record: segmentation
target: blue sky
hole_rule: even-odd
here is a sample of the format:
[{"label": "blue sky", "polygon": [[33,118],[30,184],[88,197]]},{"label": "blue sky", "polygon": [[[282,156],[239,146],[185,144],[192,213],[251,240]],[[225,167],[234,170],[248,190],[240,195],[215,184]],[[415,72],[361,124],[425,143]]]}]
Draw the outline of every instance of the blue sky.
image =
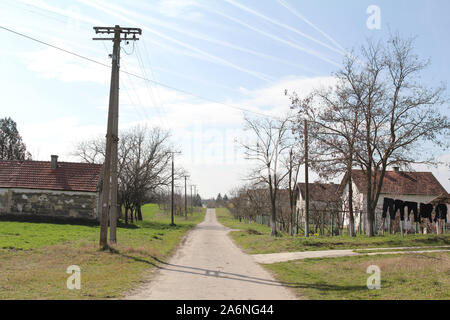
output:
[{"label": "blue sky", "polygon": [[[304,90],[329,81],[331,72],[337,70],[343,58],[342,51],[359,45],[368,37],[383,38],[392,30],[404,36],[417,36],[416,51],[423,58],[431,58],[432,65],[424,74],[423,80],[431,84],[450,81],[449,53],[450,1],[373,1],[223,0],[107,1],[99,0],[61,1],[1,0],[0,5],[0,25],[106,63],[110,64],[107,54],[111,52],[112,42],[92,41],[94,25],[141,27],[144,33],[135,44],[123,45],[121,68],[182,90],[217,101],[240,106],[259,112],[276,115],[288,112],[289,102],[284,95],[284,89]],[[62,161],[74,160],[70,153],[77,141],[105,134],[110,70],[58,51],[0,29],[2,37],[0,88],[2,100],[0,117],[10,116],[17,122],[24,139],[35,159],[46,160],[53,154],[59,154]],[[158,125],[172,130],[174,143],[184,152],[177,161],[190,171],[193,183],[198,185],[202,196],[212,196],[239,184],[248,167],[234,141],[246,135],[242,132],[242,112],[234,109],[121,74],[120,113],[120,128],[127,128],[136,124]],[[366,22],[370,15],[366,11],[371,4],[380,8],[381,29],[368,29]],[[431,169],[446,188],[450,190],[448,168]],[[450,150],[441,150],[441,159],[450,161]],[[450,116],[448,107],[443,111]]]}]

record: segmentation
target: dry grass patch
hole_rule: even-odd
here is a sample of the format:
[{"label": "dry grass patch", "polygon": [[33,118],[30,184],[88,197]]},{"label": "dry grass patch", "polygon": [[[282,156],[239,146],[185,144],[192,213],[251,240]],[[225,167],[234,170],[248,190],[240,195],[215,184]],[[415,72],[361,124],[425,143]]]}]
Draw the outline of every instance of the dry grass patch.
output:
[{"label": "dry grass patch", "polygon": [[[410,254],[383,256],[365,256],[300,260],[278,263],[264,266],[274,273],[276,277],[286,285],[311,299],[391,299],[395,300],[410,299],[450,299],[450,253],[429,252],[421,254]],[[369,275],[366,271],[369,265],[378,265],[381,270],[381,290],[369,290],[365,284]]]}]

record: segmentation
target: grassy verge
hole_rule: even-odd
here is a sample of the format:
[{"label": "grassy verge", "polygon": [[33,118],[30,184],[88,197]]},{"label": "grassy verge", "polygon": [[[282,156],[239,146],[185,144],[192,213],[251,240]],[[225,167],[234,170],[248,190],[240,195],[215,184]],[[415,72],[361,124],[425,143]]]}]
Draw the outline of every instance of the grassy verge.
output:
[{"label": "grassy verge", "polygon": [[[193,215],[189,215],[187,220],[183,217],[175,217],[175,226],[170,226],[170,216],[160,213],[156,205],[150,204],[143,206],[143,220],[128,226],[121,225],[117,231],[118,244],[109,251],[98,251],[99,226],[92,226],[23,222],[8,222],[0,221],[0,299],[92,299],[121,298],[123,294],[141,282],[145,274],[161,261],[169,257],[187,231],[203,220],[205,209],[198,209]],[[66,270],[69,265],[78,265],[81,269],[81,290],[68,290],[66,286],[67,277]]]},{"label": "grassy verge", "polygon": [[[355,299],[359,300],[372,299],[450,299],[450,253],[427,252],[422,254],[412,254],[381,256],[366,256],[300,260],[264,265],[264,267],[271,271],[279,281],[292,288],[301,295],[305,295],[310,299]],[[371,275],[366,273],[367,267],[371,265],[377,265],[381,271],[381,289],[369,290],[366,285],[367,278]]]},{"label": "grassy verge", "polygon": [[240,222],[236,219],[233,219],[228,209],[224,208],[217,208],[216,213],[219,221],[223,224],[231,228],[241,230],[231,232],[231,235],[235,242],[246,252],[250,254],[257,254],[281,252],[304,251],[319,250],[371,248],[382,247],[399,247],[422,246],[437,246],[450,245],[450,234],[442,235],[409,235],[404,237],[399,234],[370,237],[364,235],[360,235],[356,237],[343,236],[327,237],[313,236],[306,238],[302,236],[297,236],[293,237],[283,234],[278,237],[271,237],[269,227],[255,223]]},{"label": "grassy verge", "polygon": [[426,251],[445,250],[449,250],[450,252],[450,247],[446,246],[432,246],[434,247],[414,248],[406,248],[400,249],[402,248],[397,249],[393,248],[377,250],[363,249],[355,249],[354,252],[361,253],[367,253],[386,252],[397,252],[401,251],[405,252],[410,251]]}]

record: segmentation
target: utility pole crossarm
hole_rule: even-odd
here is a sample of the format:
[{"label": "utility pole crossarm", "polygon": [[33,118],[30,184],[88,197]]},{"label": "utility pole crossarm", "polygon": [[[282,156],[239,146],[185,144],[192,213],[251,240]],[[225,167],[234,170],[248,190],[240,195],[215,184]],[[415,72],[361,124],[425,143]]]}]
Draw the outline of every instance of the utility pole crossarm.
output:
[{"label": "utility pole crossarm", "polygon": [[[95,29],[96,34],[112,34],[119,33],[119,36],[117,36],[113,38],[93,38],[93,40],[110,40],[108,41],[122,40],[126,41],[130,40],[135,41],[133,40],[138,40],[140,39],[135,36],[137,35],[141,35],[143,31],[139,28],[133,28],[121,27],[118,25],[114,26],[116,27],[93,27],[94,31]],[[120,36],[123,35],[123,37]]]},{"label": "utility pole crossarm", "polygon": [[114,27],[93,27],[96,33],[106,34],[110,34],[115,32],[118,29],[120,29],[121,33],[132,34],[137,34],[141,35],[142,33],[142,29],[138,28],[125,27],[121,27],[117,25]]},{"label": "utility pole crossarm", "polygon": [[[131,41],[138,40],[140,39],[135,37],[129,38],[125,37],[123,38],[118,38],[122,41],[126,41],[133,40]],[[116,39],[114,38],[92,38],[92,40],[106,40],[113,41]]]}]

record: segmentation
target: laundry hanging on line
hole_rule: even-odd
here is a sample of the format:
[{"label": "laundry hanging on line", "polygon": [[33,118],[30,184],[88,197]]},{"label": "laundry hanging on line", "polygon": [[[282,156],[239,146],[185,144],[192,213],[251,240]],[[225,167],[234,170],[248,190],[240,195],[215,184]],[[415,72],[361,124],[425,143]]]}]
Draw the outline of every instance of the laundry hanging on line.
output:
[{"label": "laundry hanging on line", "polygon": [[428,204],[420,203],[420,216],[425,219],[428,218],[430,223],[432,222],[432,216],[433,206],[432,204]]},{"label": "laundry hanging on line", "polygon": [[395,201],[394,199],[394,212],[395,210],[394,217],[390,218],[392,219],[395,219],[395,214],[396,215],[398,210],[400,210],[400,220],[403,221],[404,219],[404,211],[405,205],[403,200],[396,199]]},{"label": "laundry hanging on line", "polygon": [[387,211],[389,211],[389,214],[392,220],[393,219],[395,218],[394,203],[394,199],[388,198],[385,197],[383,201],[383,206],[382,217],[385,218],[386,216]]},{"label": "laundry hanging on line", "polygon": [[409,201],[405,201],[404,203],[407,209],[407,212],[408,220],[410,220],[410,215],[412,211],[414,215],[414,222],[419,222],[420,218],[418,212],[418,203],[416,202]]},{"label": "laundry hanging on line", "polygon": [[435,220],[434,218],[435,223],[438,219],[444,219],[446,223],[447,221],[447,206],[448,205],[440,203],[442,204],[438,204],[435,209]]}]

